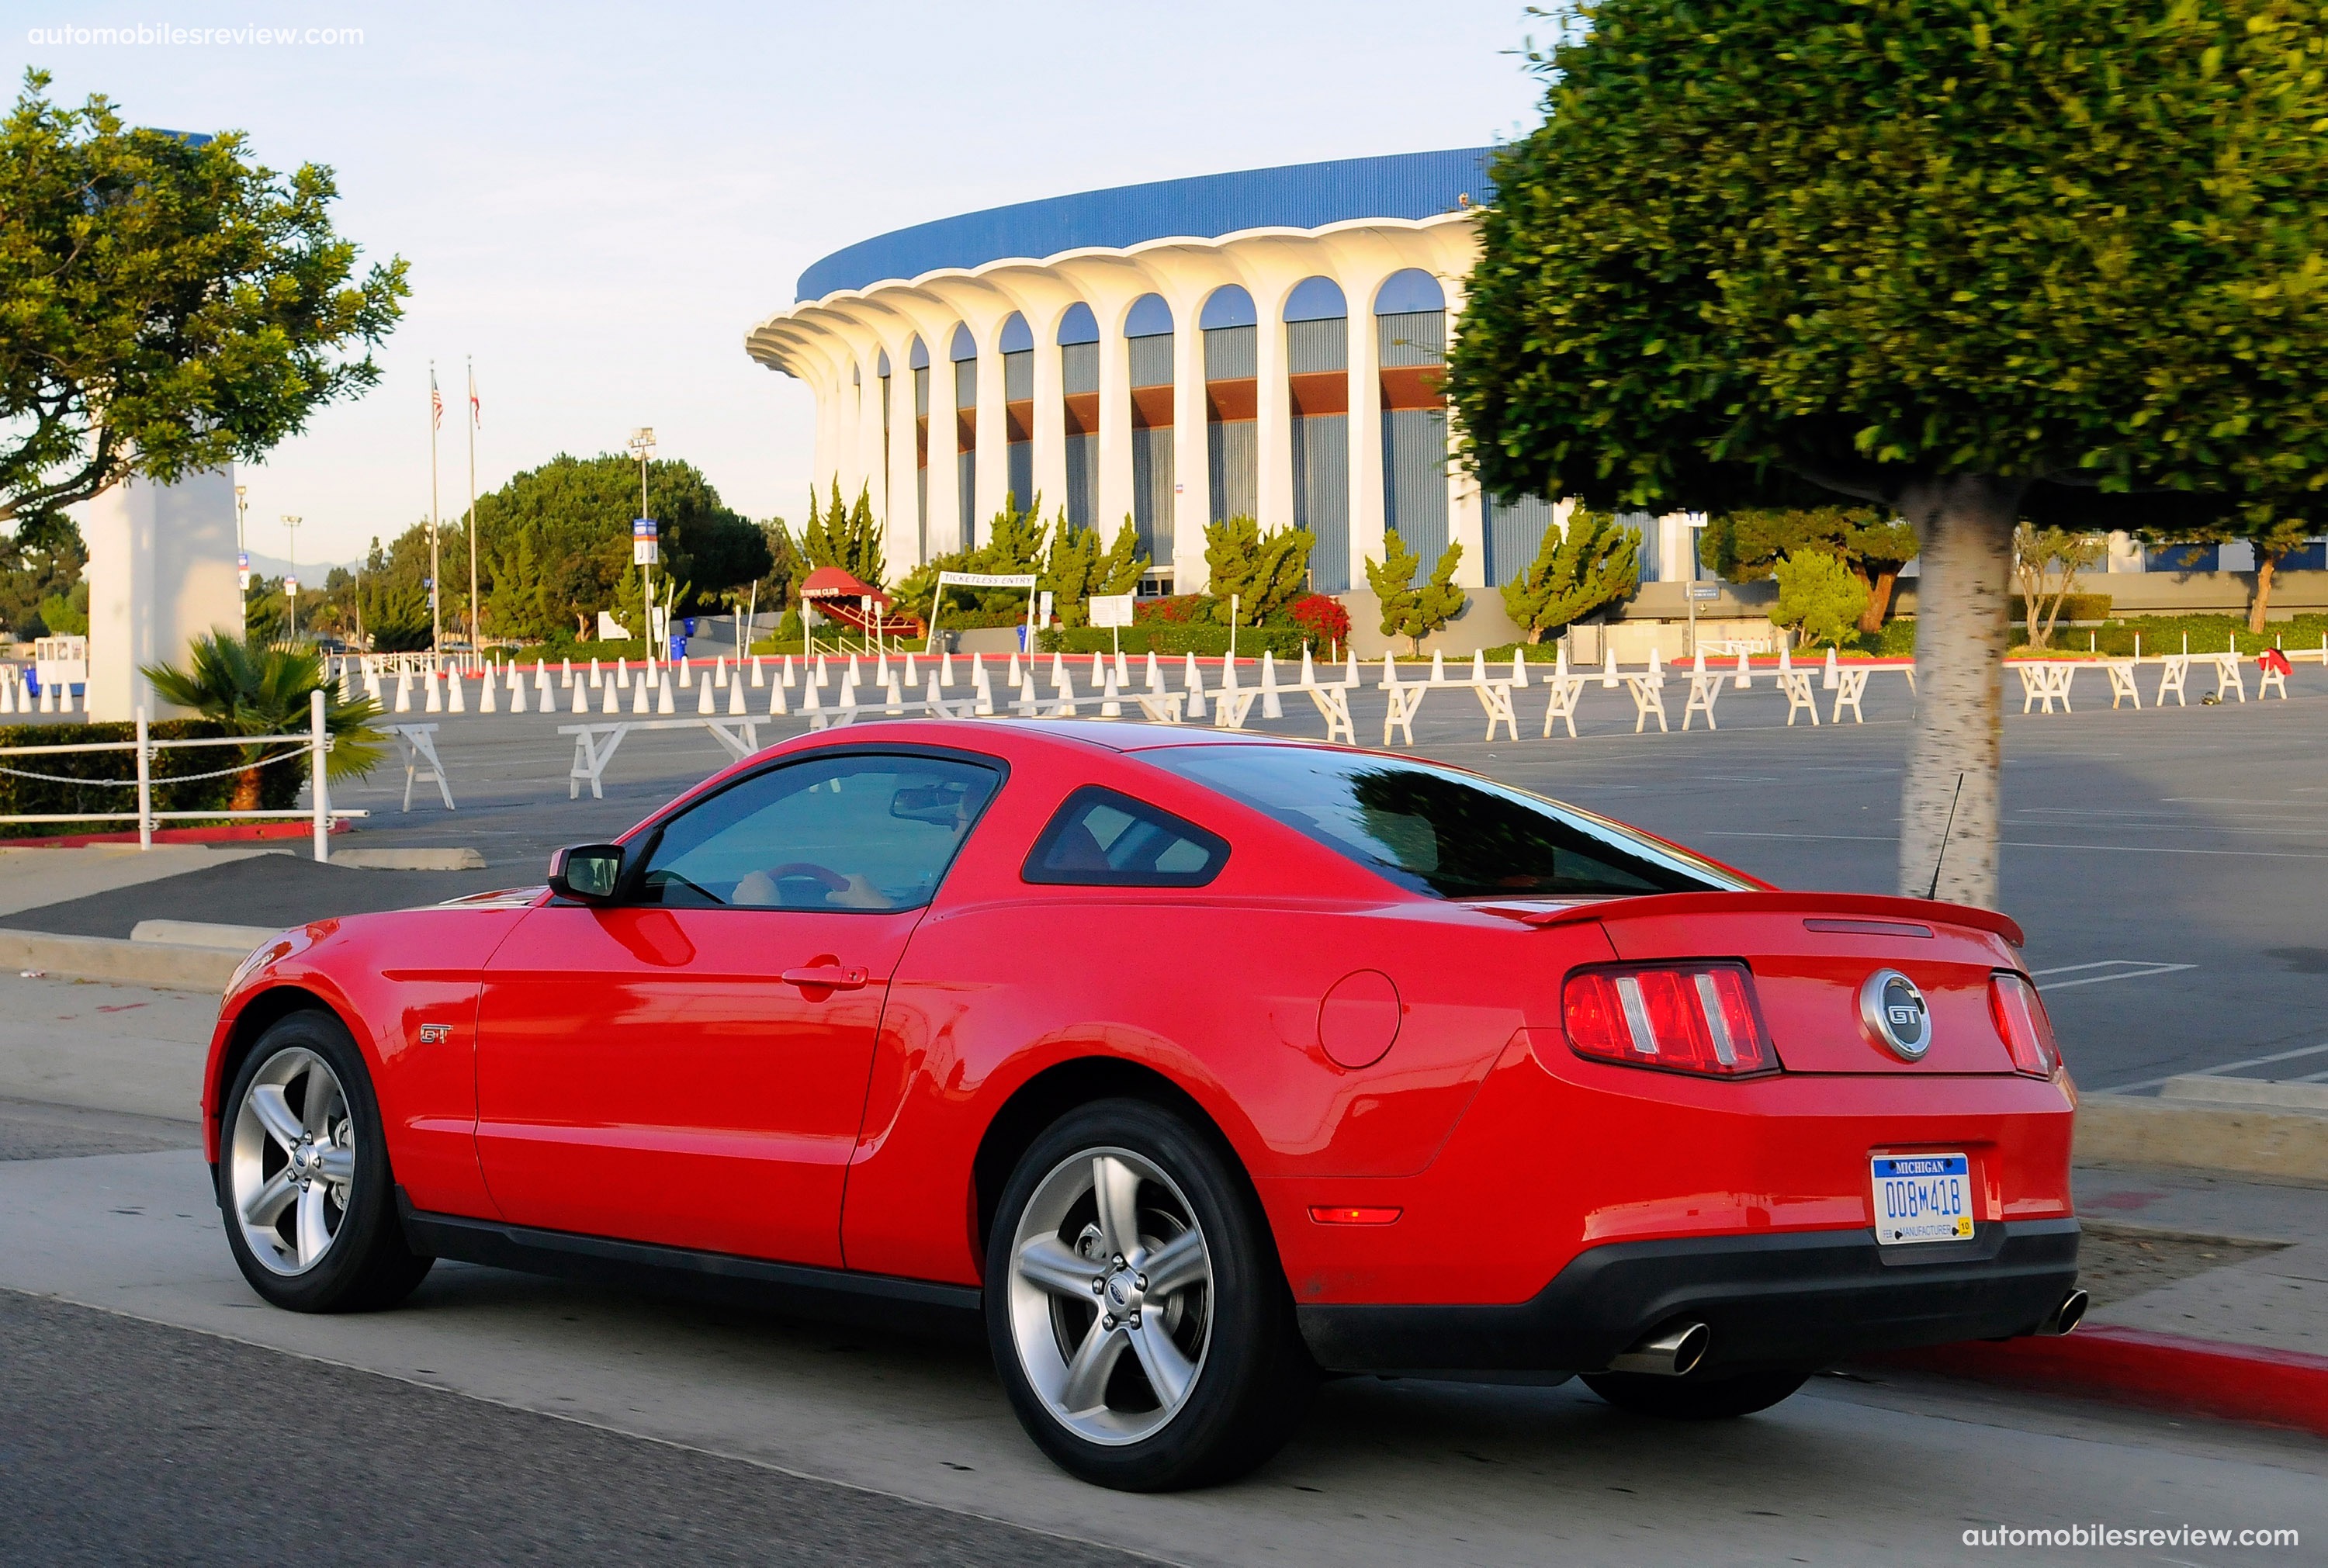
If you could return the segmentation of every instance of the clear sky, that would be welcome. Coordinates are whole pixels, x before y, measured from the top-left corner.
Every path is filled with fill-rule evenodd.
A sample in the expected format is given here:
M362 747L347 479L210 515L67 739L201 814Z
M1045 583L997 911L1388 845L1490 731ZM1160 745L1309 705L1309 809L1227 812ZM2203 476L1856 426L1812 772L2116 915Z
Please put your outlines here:
M284 553L280 513L301 514L300 559L343 561L428 513L427 372L433 358L446 399L438 504L448 518L465 507L468 480L461 408L465 356L474 356L484 417L475 458L481 492L559 452L616 451L637 425L656 428L661 454L700 465L730 504L755 517L799 516L810 475L812 411L804 388L745 357L746 330L791 301L795 278L811 260L868 235L956 212L1112 184L1319 159L1482 145L1533 125L1538 91L1514 51L1544 24L1507 0L1217 0L1142 8L1101 5L493 4L313 4L306 0L14 0L0 27L0 61L49 70L60 100L107 93L131 123L183 130L244 129L258 159L280 171L314 160L338 172L338 226L374 257L400 254L413 264L407 317L380 350L381 385L363 399L326 410L262 465L246 470L253 551ZM29 42L29 29L146 27L352 29L361 42L101 46Z

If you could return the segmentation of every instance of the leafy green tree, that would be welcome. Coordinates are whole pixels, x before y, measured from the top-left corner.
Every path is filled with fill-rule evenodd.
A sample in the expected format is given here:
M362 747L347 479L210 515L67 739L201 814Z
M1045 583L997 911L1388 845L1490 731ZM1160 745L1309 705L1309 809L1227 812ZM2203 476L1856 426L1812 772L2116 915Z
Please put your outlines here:
M41 615L41 606L52 596L69 596L83 578L87 555L80 534L69 517L57 512L22 518L13 536L0 536L0 626L19 638L28 639L44 634L49 628Z
M369 390L380 378L370 351L396 324L409 286L399 258L356 277L357 247L333 231L328 210L338 193L331 169L309 164L285 178L250 161L244 136L232 131L202 142L165 132L128 128L101 96L75 109L50 103L47 75L28 70L18 100L0 126L0 521L32 517L89 499L133 473L164 483L233 460L254 460L304 427L315 409Z
M1564 526L1547 528L1534 562L1501 590L1512 621L1528 632L1530 643L1540 643L1546 632L1557 631L1600 606L1632 595L1638 586L1640 534L1609 513L1593 512L1579 504L1569 509Z
M1381 604L1381 629L1385 634L1407 636L1411 652L1419 652L1420 640L1441 629L1465 608L1469 597L1451 581L1461 555L1460 543L1450 543L1426 581L1416 582L1422 561L1393 528L1385 534L1385 558L1379 564L1369 558L1365 560L1366 574Z
M328 778L361 777L370 773L387 756L388 737L373 725L380 709L368 696L343 701L335 684L326 680L321 656L312 650L286 648L210 632L193 638L185 668L149 664L143 671L161 699L226 725L234 733L257 736L305 733L310 725L310 694L320 689L325 693L324 726L333 741L325 760ZM230 810L259 810L266 756L280 754L279 746L254 745L241 748L245 770L237 775ZM276 762L274 768L296 767L297 764Z
M1869 598L1868 586L1839 558L1825 550L1803 549L1779 559L1770 572L1779 587L1778 597L1769 614L1773 624L1800 632L1805 647L1831 643L1838 646L1857 624Z
M1992 905L1997 897L2002 660L2014 523L2133 528L2175 512L2186 493L2289 494L2328 478L2328 165L2319 128L2328 118L2319 0L2028 0L2003 8L1895 0L1582 0L1558 44L1535 60L1547 87L1544 124L1502 154L1446 381L1475 472L1494 495L1579 494L1595 505L1712 511L1807 504L1818 490L1896 511L1917 528L1920 556L1918 714L1904 772L1900 885L1920 894L1939 863L1942 896Z
M821 512L812 487L808 517L799 540L802 553L811 568L831 566L848 571L860 582L881 587L887 568L880 529L871 512L868 486L862 488L854 506L844 506L837 477L832 482L830 507Z
M2248 630L2258 636L2265 631L2275 577L2282 561L2328 527L2328 503L2317 495L2308 493L2268 498L2226 511L2221 516L2192 523L2143 530L2145 541L2155 545L2248 542L2254 548L2256 561L2255 585L2249 599Z
M426 582L429 567L426 522L408 530L385 550L377 536L373 539L354 593L357 619L372 652L411 652L429 648L432 635L431 614ZM466 540L455 531L440 532L439 553L444 554L446 538L460 539L465 551ZM260 632L257 595L250 603L253 629Z
M1813 507L1743 509L1713 517L1704 530L1699 549L1703 563L1723 578L1739 583L1763 580L1784 557L1798 549L1816 549L1841 559L1871 590L1858 629L1866 634L1880 632L1890 613L1900 571L1916 555L1914 527L1882 508L1826 505Z
M1224 625L1229 623L1232 595L1238 600L1237 615L1244 624L1256 624L1286 606L1305 590L1310 559L1316 539L1309 529L1287 527L1263 533L1254 519L1241 515L1206 525L1208 591L1214 602L1213 617Z
M584 459L564 455L519 474L477 503L482 556L493 563L488 634L540 640L594 627L596 612L639 605L639 572L632 563L632 521L639 512L639 474L635 460L617 453ZM749 583L771 568L771 553L765 530L727 506L704 474L684 460L655 460L648 467L649 503L660 525L660 563L655 572L657 604L663 602L666 576L676 589L673 613L683 615L706 611L725 592ZM448 615L465 577L465 553L455 553L458 525L440 531L440 556L446 568ZM516 577L505 593L499 578L505 564ZM419 530L418 556L425 577L426 528Z
M52 594L44 597L40 607L41 616L52 634L86 635L89 626L89 585L85 578L63 594Z
M2107 548L2102 536L2055 527L2037 528L2024 521L2016 527L2014 541L2014 577L2023 603L2029 646L2047 649L2063 605L2077 591L2078 573L2101 559Z

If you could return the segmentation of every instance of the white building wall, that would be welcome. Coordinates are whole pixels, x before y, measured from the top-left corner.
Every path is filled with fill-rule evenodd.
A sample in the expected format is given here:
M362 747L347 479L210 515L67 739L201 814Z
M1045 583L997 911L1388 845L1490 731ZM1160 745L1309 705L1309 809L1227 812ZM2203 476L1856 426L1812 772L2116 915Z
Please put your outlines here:
M1157 292L1172 307L1175 343L1174 571L1180 592L1203 587L1203 525L1210 512L1199 305L1215 286L1237 282L1256 306L1257 518L1266 530L1291 523L1293 477L1283 300L1302 277L1326 276L1341 286L1349 310L1350 582L1364 585L1364 557L1381 554L1384 509L1375 295L1385 277L1410 267L1433 274L1446 294L1450 334L1461 308L1460 281L1476 258L1476 210L1419 220L1359 220L1311 230L1255 230L1212 239L1174 237L1122 249L1084 249L1037 261L1018 258L842 292L773 315L746 337L752 356L818 389L820 494L844 465L869 477L878 462L877 344L887 346L893 366L888 534L892 575L918 564L909 341L918 330L933 361L928 540L931 552L953 549L958 519L949 347L955 321L968 324L980 348L979 427L972 492L981 525L1007 487L998 332L1013 308L1024 315L1034 340L1032 460L1036 484L1051 512L1065 501L1065 440L1057 323L1075 302L1088 304L1100 327L1100 435L1094 520L1109 538L1131 509L1130 390L1123 318L1137 297ZM1476 589L1486 569L1483 512L1475 487L1450 470L1450 536L1465 546L1460 580ZM849 363L865 366L862 408L844 417Z
M141 672L145 665L183 665L193 637L214 630L239 635L242 613L238 575L234 479L230 465L164 486L133 479L116 485L89 502L81 518L90 587L89 715L99 720L130 720L142 703L153 718L176 716L181 710L160 706Z

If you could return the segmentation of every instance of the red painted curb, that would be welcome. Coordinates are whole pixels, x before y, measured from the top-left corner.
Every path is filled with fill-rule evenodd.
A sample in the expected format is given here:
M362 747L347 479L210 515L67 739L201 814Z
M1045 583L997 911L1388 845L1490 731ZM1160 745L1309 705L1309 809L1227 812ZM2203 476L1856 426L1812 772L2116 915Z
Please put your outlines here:
M156 828L151 836L154 843L203 843L305 839L313 834L312 820L253 823L230 823L176 828ZM0 848L48 848L138 842L137 832L133 831L33 838L0 838ZM344 819L334 820L329 831L335 835L352 831L352 825Z
M2328 1357L2117 1327L2097 1326L2060 1337L2032 1337L1997 1342L1969 1342L1895 1353L1882 1359L1893 1364L1994 1383L2055 1388L2155 1409L2192 1413L2328 1435Z

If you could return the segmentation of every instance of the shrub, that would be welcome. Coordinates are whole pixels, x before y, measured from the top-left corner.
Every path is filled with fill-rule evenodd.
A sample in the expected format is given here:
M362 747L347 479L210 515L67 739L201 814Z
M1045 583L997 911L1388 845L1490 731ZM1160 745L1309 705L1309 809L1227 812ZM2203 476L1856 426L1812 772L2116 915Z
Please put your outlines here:
M0 774L0 815L135 811L135 753L126 750L0 758L11 771ZM183 775L214 773L239 761L235 747L164 748L152 754L153 806L157 811L226 810L238 781L232 773L180 784L167 782ZM131 723L83 723L68 727L52 724L0 727L0 746L131 741L136 729ZM262 771L261 803L267 809L289 810L309 769L304 759L275 763ZM134 819L117 822L20 822L0 825L0 838L46 837L81 832L112 832L134 827ZM147 728L152 739L217 738L234 733L229 727L205 718L155 721ZM81 784L52 782L57 778L115 782Z
M1501 590L1511 619L1540 642L1544 632L1558 630L1602 606L1629 596L1638 587L1639 531L1619 524L1612 514L1589 512L1580 504L1571 509L1564 528L1547 528L1535 561Z
M1867 603L1870 589L1839 558L1823 551L1805 549L1793 552L1777 564L1772 574L1779 583L1779 596L1769 614L1774 624L1800 630L1807 647L1828 642L1838 645L1853 631Z
M1252 517L1239 516L1206 525L1206 559L1214 618L1225 626L1229 619L1232 596L1238 600L1237 615L1242 624L1252 625L1265 621L1301 592L1316 538L1308 529L1281 528L1263 535Z
M1311 594L1296 602L1291 612L1291 621L1306 633L1314 645L1319 649L1347 642L1351 623L1347 610L1338 599L1323 594Z
M1442 628L1465 608L1469 597L1450 581L1461 554L1460 543L1450 543L1427 581L1418 585L1414 581L1421 560L1406 545L1394 528L1385 533L1385 559L1379 564L1368 558L1365 564L1368 580L1380 600L1382 610L1381 629L1385 634L1407 636L1412 649L1419 649L1420 640Z

